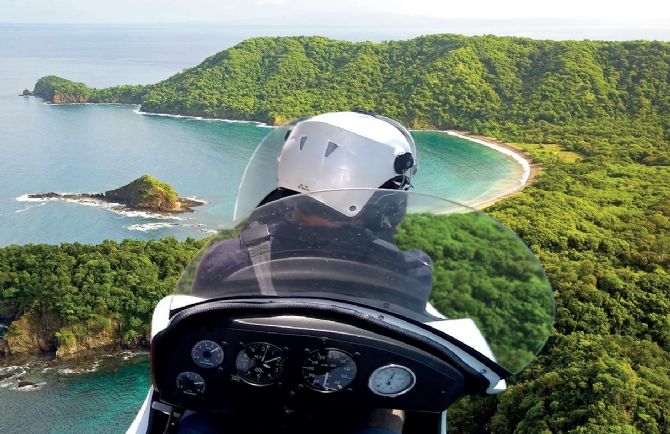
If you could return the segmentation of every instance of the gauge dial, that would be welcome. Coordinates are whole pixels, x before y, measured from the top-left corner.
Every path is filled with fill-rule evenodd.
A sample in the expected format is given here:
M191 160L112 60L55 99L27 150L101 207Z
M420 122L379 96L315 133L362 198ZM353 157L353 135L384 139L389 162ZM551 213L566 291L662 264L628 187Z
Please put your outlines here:
M344 352L336 349L321 349L309 353L304 361L302 369L303 380L307 386L315 390L323 392L335 392L347 387L352 383L357 373L357 366L351 356Z
M177 376L176 383L178 390L185 394L192 395L199 395L203 393L206 385L204 379L198 374L190 371L186 371L181 373Z
M198 366L206 369L219 367L218 366L223 362L224 356L223 348L215 342L211 340L201 340L192 347L191 353L191 357L194 363Z
M371 375L368 383L370 390L374 393L382 396L393 397L401 395L409 391L415 385L416 379L415 374L409 369L403 366L397 365L388 365L376 369Z
M239 375L247 383L258 386L264 386L272 384L280 377L283 371L285 359L282 350L277 346L266 343L259 342L246 345L238 354L236 358L236 367Z

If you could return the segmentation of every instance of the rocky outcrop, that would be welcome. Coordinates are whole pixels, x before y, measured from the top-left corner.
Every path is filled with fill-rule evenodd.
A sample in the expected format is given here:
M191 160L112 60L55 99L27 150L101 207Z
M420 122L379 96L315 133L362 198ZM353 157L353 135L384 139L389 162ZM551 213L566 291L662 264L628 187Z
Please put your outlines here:
M165 213L179 213L193 211L192 208L203 204L205 202L179 197L173 187L149 175L143 176L122 187L102 193L91 193L65 194L53 192L34 194L29 194L27 198L34 199L52 200L57 199L83 202L92 201L102 201L119 204L128 209Z
M89 353L93 351L106 350L112 350L116 348L120 345L120 337L118 333L119 328L117 321L111 321L109 325L105 327L90 325L84 332L75 328L65 327L58 332L59 342L56 352L57 358L64 360L81 356Z
M108 352L121 348L120 327L118 321L112 320L105 324L97 324L92 322L74 325L65 325L54 315L46 315L26 314L12 323L4 337L0 341L0 356L13 361L18 360L29 361L35 357L45 355L55 355L58 359L65 360L76 358L103 351ZM146 343L143 336L135 341L126 344L125 347L141 346Z
M84 103L88 102L88 97L81 95L54 95L51 102L55 104L65 104L80 103Z
M128 207L133 209L166 212L179 212L190 211L191 207L200 205L203 203L189 199L180 198L172 186L146 174L124 186L114 190L107 191L104 195L107 200L121 203Z
M62 326L60 319L53 315L48 315L38 316L27 314L12 322L1 341L0 352L5 356L13 356L25 354L36 354L56 351L57 343L56 333Z

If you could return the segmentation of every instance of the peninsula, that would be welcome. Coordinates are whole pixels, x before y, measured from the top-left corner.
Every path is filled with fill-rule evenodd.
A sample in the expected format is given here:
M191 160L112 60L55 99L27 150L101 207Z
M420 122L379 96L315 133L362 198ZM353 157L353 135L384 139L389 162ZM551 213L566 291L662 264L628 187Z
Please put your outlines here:
M29 199L40 199L47 200L58 199L76 201L84 201L95 200L118 204L128 209L164 213L173 213L192 212L192 208L203 204L204 202L192 199L179 197L172 186L146 174L122 187L102 193L80 193L76 194L51 192L27 195Z

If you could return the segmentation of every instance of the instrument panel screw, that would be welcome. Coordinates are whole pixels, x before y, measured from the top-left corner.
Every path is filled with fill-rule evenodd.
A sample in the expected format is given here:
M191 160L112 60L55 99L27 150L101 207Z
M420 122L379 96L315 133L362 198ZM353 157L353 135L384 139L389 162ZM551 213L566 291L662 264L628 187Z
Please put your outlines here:
M304 351L305 355L306 354L310 353L310 349L309 348L305 348Z
M353 356L357 358L361 356L361 353L359 352L355 352L354 351Z
M289 394L290 397L294 397L296 396L296 392L294 391L290 391Z

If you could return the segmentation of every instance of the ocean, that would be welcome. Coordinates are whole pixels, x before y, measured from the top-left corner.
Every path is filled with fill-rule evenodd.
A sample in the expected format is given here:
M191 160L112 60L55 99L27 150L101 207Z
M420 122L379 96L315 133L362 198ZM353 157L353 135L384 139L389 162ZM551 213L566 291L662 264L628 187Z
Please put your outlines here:
M0 247L12 244L77 242L90 243L128 238L151 239L172 236L180 239L209 236L216 229L231 222L237 186L246 163L257 144L270 130L260 124L146 115L129 105L48 105L35 98L17 96L24 88L32 89L38 77L54 74L96 87L157 82L198 63L205 58L251 36L319 34L340 39L376 41L407 38L421 34L420 30L328 28L185 26L110 26L0 25L0 226ZM105 358L82 372L39 365L27 369L23 376L38 386L17 389L19 375L4 376L23 372L23 367L0 372L0 412L0 433L28 432L33 433L120 432L127 427L145 395L149 382L147 357L142 355L130 358ZM481 145L439 132L413 132L421 157L421 168L414 182L415 190L471 204L497 196L517 184L523 170L512 158ZM173 185L180 195L202 199L208 203L191 213L171 217L123 212L99 205L88 206L77 203L27 200L27 194L51 192L101 192L121 186L147 172Z

